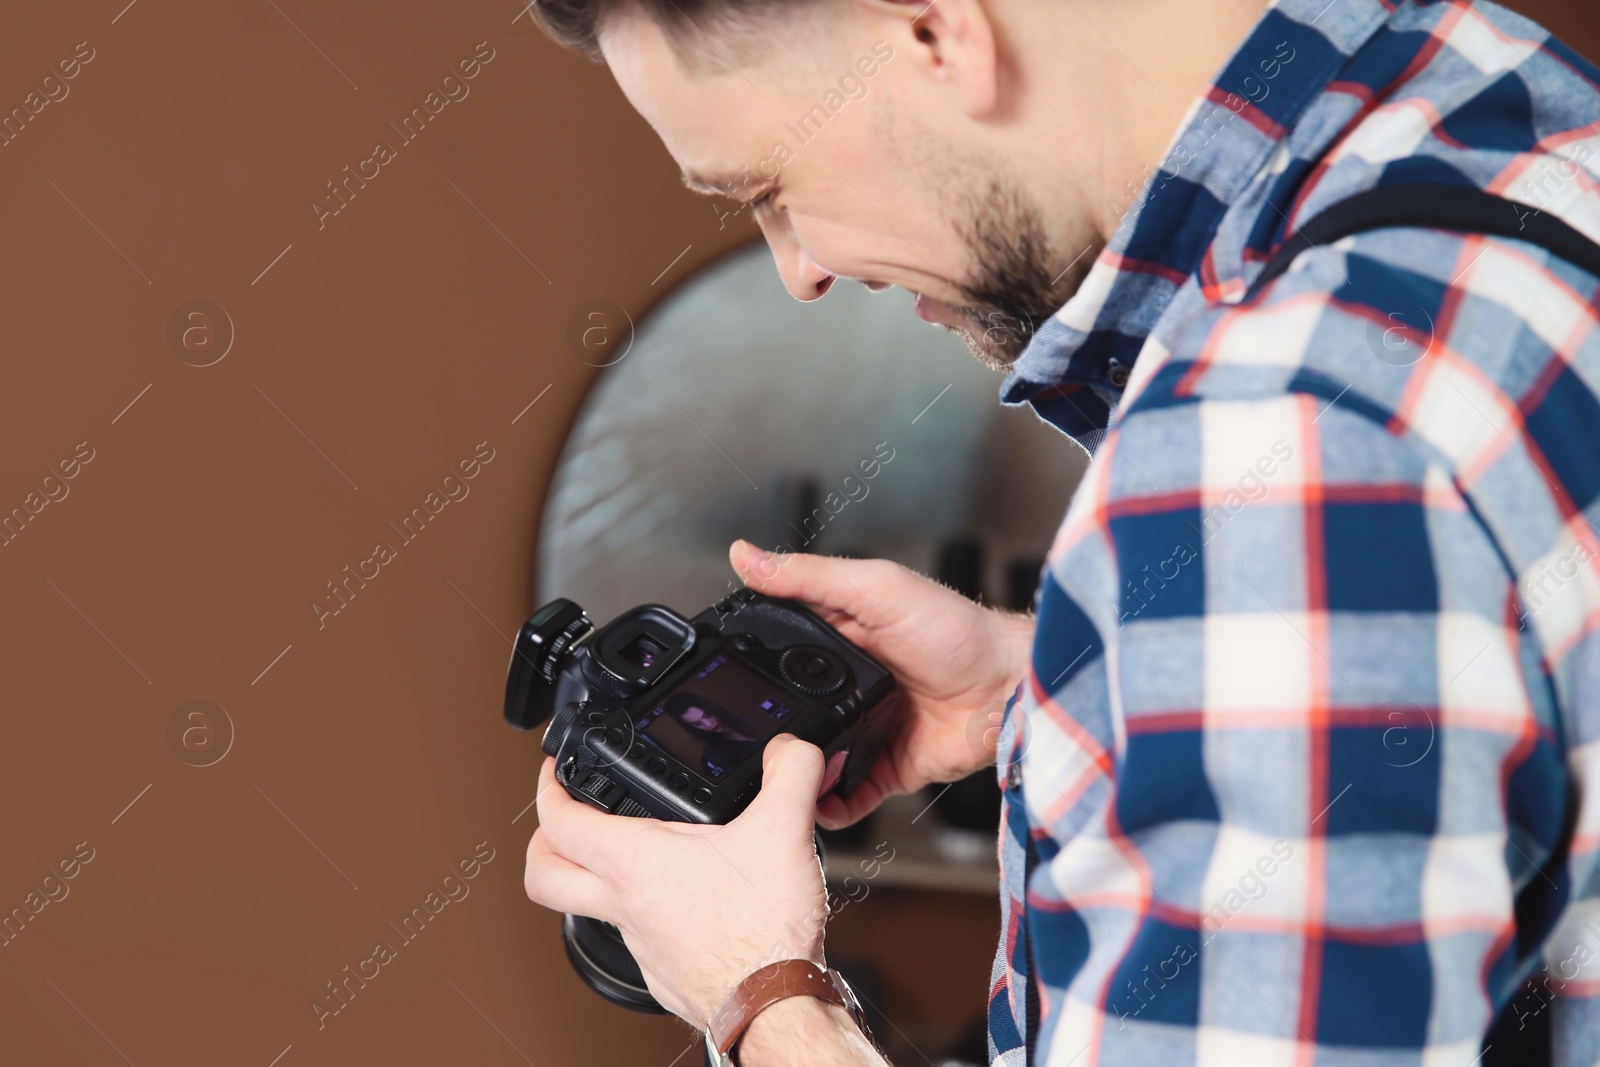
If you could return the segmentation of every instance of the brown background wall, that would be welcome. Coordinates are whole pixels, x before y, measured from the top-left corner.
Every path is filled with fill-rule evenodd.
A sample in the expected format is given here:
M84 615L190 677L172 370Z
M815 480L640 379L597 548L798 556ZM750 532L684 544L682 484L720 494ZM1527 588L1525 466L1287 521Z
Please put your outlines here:
M0 512L22 504L75 448L89 460L0 553L0 664L4 696L0 913L22 905L75 849L94 856L0 952L0 1062L119 1063L567 1062L669 1064L691 1036L680 1024L610 1010L572 979L556 938L556 917L528 904L520 886L536 747L498 719L508 638L529 609L534 528L557 451L593 373L567 349L566 324L579 304L609 298L637 315L696 267L751 236L678 187L675 167L600 70L560 53L536 34L513 2L312 4L304 0L101 0L0 8L0 108L9 111L84 40L94 56L0 154L0 307L8 356L0 365ZM981 1000L996 917L993 902L884 892L861 903L837 932L846 947L880 954L890 975L890 1007L909 1027L974 1010ZM355 964L483 841L494 857L430 926L319 1032L310 1000ZM169 318L197 298L223 309L235 335L219 363L168 342ZM483 441L494 457L412 544L389 530ZM389 131L483 41L493 56L411 144ZM387 539L398 556L320 629L308 603ZM308 203L385 139L397 156L320 228ZM1578 2L1523 4L1589 54L1600 52L1600 30ZM168 727L181 706L198 699L221 707L229 723L193 719L188 750ZM213 312L189 342L213 353L230 331Z

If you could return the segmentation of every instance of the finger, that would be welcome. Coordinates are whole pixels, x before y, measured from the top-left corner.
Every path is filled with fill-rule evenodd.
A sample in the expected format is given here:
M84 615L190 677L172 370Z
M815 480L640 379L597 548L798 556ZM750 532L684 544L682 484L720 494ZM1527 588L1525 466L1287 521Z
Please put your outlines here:
M890 726L890 732L867 774L847 797L835 792L819 798L817 805L817 822L826 829L837 829L854 824L879 807L888 797L906 792L908 787L896 765L898 755L906 750L910 743L911 719L902 713Z
M808 834L814 821L815 802L825 769L825 762L819 747L787 734L779 734L768 742L763 752L762 788L744 814L780 825L787 824Z
M556 778L554 758L546 758L541 765L536 803L539 825L544 834L547 845L552 851L604 877L612 870L612 858L627 847L622 841L635 829L634 820L608 815L573 798Z
M857 822L876 809L890 796L896 794L889 753L882 753L870 771L847 797L837 793L830 793L818 799L817 810L818 822L828 829L837 829Z
M879 807L888 796L888 792L874 775L859 784L848 798L830 793L818 799L816 807L816 822L824 828L830 830L839 829L854 824Z
M772 553L739 539L730 548L730 561L739 577L749 586L771 596L798 600L853 618L878 618L872 603L884 600L881 587L884 570L895 566L884 561L844 559L801 553Z
M614 911L612 895L601 878L550 849L544 831L535 831L529 845L525 873L525 889L530 900L552 910L611 921Z

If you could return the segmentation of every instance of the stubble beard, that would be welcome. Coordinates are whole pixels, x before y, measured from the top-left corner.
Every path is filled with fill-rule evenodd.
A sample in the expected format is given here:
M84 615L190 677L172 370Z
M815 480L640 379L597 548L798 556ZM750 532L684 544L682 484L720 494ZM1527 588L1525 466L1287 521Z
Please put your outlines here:
M973 357L993 371L1007 373L1026 348L1039 327L1053 315L1079 287L1093 259L1085 254L1070 262L1058 254L1050 240L1040 209L1017 184L993 175L980 193L968 192L961 197L961 210L956 213L956 226L975 267L969 281L959 287L966 301L954 309L970 324L957 330Z

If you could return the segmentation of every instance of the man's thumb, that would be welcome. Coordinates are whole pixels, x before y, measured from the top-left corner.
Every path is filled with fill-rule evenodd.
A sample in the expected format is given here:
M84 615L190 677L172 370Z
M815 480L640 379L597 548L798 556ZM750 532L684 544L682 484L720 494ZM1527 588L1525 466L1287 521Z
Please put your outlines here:
M814 820L815 803L825 769L825 759L817 746L788 734L781 734L768 741L763 753L763 774L762 787L749 809L773 813L778 819L797 818L802 820L808 832Z
M749 587L774 597L795 599L813 605L857 616L861 597L858 586L872 587L870 572L863 570L876 562L843 559L799 552L778 554L764 550L740 539L730 546L729 558L736 572ZM854 573L854 581L846 576Z
M730 546L729 555L730 561L736 573L751 588L769 590L775 578L779 576L783 559L776 554L740 538Z

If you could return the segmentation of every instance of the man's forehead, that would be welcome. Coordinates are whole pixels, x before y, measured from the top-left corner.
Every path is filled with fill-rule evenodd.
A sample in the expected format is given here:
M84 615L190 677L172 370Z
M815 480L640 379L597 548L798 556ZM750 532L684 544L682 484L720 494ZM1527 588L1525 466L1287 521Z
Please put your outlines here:
M599 36L600 49L606 64L622 89L637 109L675 82L686 80L686 71L677 63L664 31L650 18L626 4L607 19Z
M602 37L603 53L617 83L636 111L649 122L679 165L684 185L701 194L726 196L751 184L741 168L752 150L757 159L767 144L770 122L762 121L776 93L760 79L754 83L737 73L708 75L688 69L677 57L670 36L646 14L619 12L614 24L609 23Z
M673 31L656 18L632 5L624 5L606 20L598 37L602 56L619 80L651 86L657 94L667 91L712 92L725 88L730 80L746 91L759 88L744 69L756 64L748 58L742 66L725 60L727 53L715 38L690 21L690 30Z

